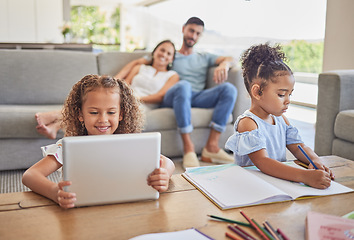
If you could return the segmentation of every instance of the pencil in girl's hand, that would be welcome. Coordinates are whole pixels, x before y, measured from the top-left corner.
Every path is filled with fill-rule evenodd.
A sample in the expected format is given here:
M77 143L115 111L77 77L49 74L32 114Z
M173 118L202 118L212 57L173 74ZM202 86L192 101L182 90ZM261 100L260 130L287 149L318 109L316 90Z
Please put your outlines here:
M314 167L317 171L318 168L311 159L300 145L297 145L298 147L308 160Z
M229 219L221 217L220 217L213 215L206 215L209 216L211 218L219 220L226 222L233 223L248 227L253 227L250 224L239 221Z

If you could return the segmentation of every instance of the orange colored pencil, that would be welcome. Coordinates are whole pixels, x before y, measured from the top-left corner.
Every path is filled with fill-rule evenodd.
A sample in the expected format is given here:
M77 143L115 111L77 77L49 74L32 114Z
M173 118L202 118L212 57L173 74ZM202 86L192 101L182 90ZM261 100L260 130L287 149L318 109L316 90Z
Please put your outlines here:
M226 231L225 236L226 236L234 240L243 240L241 239L240 239L231 234L227 232Z

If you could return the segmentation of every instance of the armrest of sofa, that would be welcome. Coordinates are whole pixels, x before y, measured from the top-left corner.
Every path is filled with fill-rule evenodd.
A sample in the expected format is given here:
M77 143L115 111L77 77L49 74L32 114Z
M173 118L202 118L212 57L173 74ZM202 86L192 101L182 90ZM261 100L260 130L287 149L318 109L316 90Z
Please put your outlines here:
M237 67L234 67L229 70L227 82L229 82L233 84L237 89L237 97L234 108L233 113L233 121L235 121L238 116L242 114L245 110L249 109L251 104L251 100L247 91L245 87L241 69ZM206 88L210 88L216 85L216 84L213 80L213 73L215 69L215 67L213 67L209 69L207 82L206 83Z
M334 126L337 114L341 111L349 109L354 109L354 70L338 70L336 71L327 72L319 74L318 87L317 121L316 124L315 147L315 152L320 156L332 154L332 143L335 137L334 130Z

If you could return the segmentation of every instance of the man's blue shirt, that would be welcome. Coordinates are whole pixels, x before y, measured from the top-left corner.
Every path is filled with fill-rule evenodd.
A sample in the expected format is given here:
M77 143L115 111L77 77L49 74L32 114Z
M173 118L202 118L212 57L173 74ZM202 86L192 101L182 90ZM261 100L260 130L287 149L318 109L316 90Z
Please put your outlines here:
M185 80L191 83L192 89L194 91L200 91L204 89L208 72L209 67L214 66L218 56L214 54L208 53L193 53L189 55L184 55L178 52L176 52L175 58L172 69L176 71L179 75L181 80Z

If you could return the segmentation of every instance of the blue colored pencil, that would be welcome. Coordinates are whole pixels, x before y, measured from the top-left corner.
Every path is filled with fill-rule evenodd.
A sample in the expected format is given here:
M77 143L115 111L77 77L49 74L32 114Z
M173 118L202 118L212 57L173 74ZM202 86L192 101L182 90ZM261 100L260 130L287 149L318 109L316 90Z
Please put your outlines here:
M308 160L314 167L315 169L319 169L318 168L306 153L303 148L299 145L298 146L298 147Z

